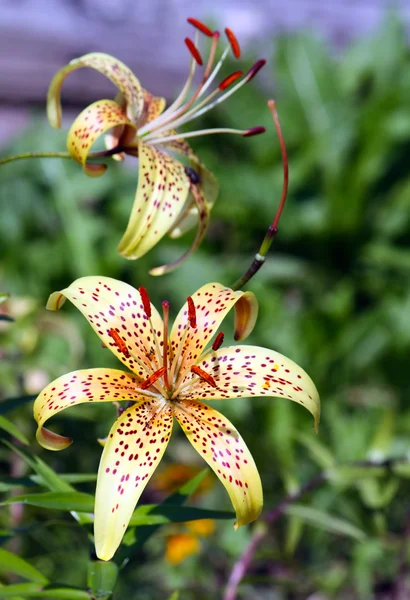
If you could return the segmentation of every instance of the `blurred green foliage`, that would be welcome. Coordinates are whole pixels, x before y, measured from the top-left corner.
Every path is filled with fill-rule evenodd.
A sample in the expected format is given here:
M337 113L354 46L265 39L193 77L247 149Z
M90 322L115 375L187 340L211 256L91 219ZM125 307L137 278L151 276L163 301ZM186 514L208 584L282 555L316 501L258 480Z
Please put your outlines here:
M274 399L239 400L219 406L241 431L261 472L267 511L319 471L328 469L328 481L288 510L256 555L252 569L240 587L240 598L304 598L317 591L325 598L375 598L394 593L407 575L410 474L410 366L410 173L407 157L410 147L410 53L404 30L397 17L390 15L372 38L359 40L337 57L317 38L303 33L275 40L268 83L272 82L289 155L291 185L279 234L265 266L249 286L260 300L260 317L249 343L270 347L294 359L312 376L322 396L323 416L319 437L314 436L309 415L296 406ZM236 136L198 139L193 147L220 181L220 194L206 241L195 255L175 273L155 280L147 275L148 269L176 258L189 245L189 235L177 241L166 240L137 262L126 262L114 250L126 225L136 187L137 169L132 161L127 169L112 163L102 179L87 179L77 165L61 160L33 160L4 166L0 178L1 291L11 294L0 309L16 321L0 323L1 347L0 378L3 398L36 393L51 378L80 367L117 366L79 313L67 304L58 315L42 309L50 292L65 287L79 276L94 274L108 275L148 289L154 304L169 298L174 316L187 295L211 279L230 285L246 270L273 216L282 185L280 153L266 104L266 92L252 82L200 123L205 126L267 126L268 134L245 140ZM162 528L142 548L119 579L114 597L163 598L180 588L184 600L214 598L251 536L251 527L233 533L232 524L218 521L216 538L207 540L202 550L207 560L190 556L180 568L166 564L163 557L167 530ZM13 548L50 580L85 588L88 545L83 531L73 522L32 506L10 516L17 530ZM105 436L114 415L114 408L81 406L55 417L54 428L76 438L72 447L59 454L46 453L33 441L29 449L60 473L95 473L101 450L95 438ZM52 131L37 117L28 131L7 149L7 153L64 149L65 134ZM175 435L165 460L196 465L196 459L185 440ZM35 430L29 403L7 415L31 441ZM229 509L228 498L217 484L198 504L210 508ZM5 445L0 451L13 477L23 477L26 467ZM374 461L379 468L349 467L350 461ZM80 492L93 493L92 481L77 484ZM149 487L143 498L151 502L156 492ZM10 514L5 510L1 519L6 529Z

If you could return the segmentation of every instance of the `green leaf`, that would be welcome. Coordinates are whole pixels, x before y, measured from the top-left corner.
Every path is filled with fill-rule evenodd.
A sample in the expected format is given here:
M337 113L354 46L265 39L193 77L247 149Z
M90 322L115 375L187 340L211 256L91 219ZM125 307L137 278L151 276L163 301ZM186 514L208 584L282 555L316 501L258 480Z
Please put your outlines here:
M354 525L338 517L335 517L326 512L307 506L295 504L288 506L285 510L286 514L298 517L307 523L331 533L346 536L361 541L366 538L366 533Z
M13 437L19 440L22 444L28 445L29 443L25 435L8 419L1 415L0 416L0 428L4 430L8 433Z
M9 297L9 294L5 293L0 293L0 305L7 301Z
M118 578L118 566L112 561L107 562L99 561L90 561L88 564L87 584L95 598L102 600L106 600L111 597Z
M48 583L47 578L42 575L36 568L22 558L4 549L0 548L0 569L20 576L34 582L44 584Z
M29 597L33 593L41 591L41 586L35 583L20 583L18 584L13 584L5 586L0 586L0 596L2 599L11 598L14 600L20 600L21 597Z
M46 492L35 494L23 494L6 499L1 505L7 505L19 503L43 508L72 511L91 512L94 510L94 496L78 492Z
M234 513L226 511L217 511L198 508L163 504L158 505L152 504L140 505L134 512L129 525L139 526L144 525L156 525L174 522L181 522L200 519L230 519L235 517ZM2 504L7 505L19 503L51 509L86 512L93 512L94 508L94 498L92 495L78 492L44 492L46 493L27 494L23 494L6 499Z

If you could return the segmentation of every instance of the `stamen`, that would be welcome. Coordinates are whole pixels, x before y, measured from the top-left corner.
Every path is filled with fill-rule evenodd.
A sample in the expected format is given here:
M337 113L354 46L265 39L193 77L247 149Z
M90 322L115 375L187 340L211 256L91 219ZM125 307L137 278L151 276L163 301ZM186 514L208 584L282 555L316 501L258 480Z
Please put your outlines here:
M197 375L203 380L210 384L211 386L216 388L218 386L217 385L213 377L209 374L199 367L194 365L195 366L192 366L190 370Z
M259 59L249 70L246 76L247 81L249 81L253 78L266 63L266 59Z
M112 328L108 330L108 334L113 340L115 344L119 350L126 358L130 358L130 354L128 348L126 344L119 334L115 329Z
M192 297L188 296L190 297L187 297L188 309L188 320L190 325L193 329L197 328L196 315L196 311L194 303Z
M205 25L200 21L194 18L188 18L187 21L196 28L206 35L206 36L211 37L213 36L213 32Z
M236 71L230 75L225 78L218 86L221 91L227 88L228 87L241 76L242 76L243 72L241 71Z
M236 59L240 58L241 54L240 46L238 41L235 35L229 28L225 28L225 33L231 46L234 55Z
M242 134L244 138L245 137L249 137L263 133L266 131L265 127L261 126L256 126L258 127L249 128L246 132Z
M138 288L139 294L140 292L141 299L146 316L149 318L151 317L151 305L147 290L143 287L142 286Z
M167 369L163 366L155 372L143 382L140 384L140 388L143 390L147 389L149 387L155 383L159 378L163 376L166 370Z
M168 339L169 317L169 302L165 300L162 302L163 312L164 329L163 336L163 358L164 378L164 382L166 389L170 389L168 374Z
M192 56L199 66L203 66L203 61L201 55L199 51L192 40L188 38L185 38L185 43Z
M247 133L250 129L244 130L240 130L229 128L217 128L213 129L209 129L193 131L188 133L182 133L169 136L161 137L150 137L145 138L145 142L150 145L162 144L171 141L206 135L225 133L241 135L242 136Z
M224 339L224 334L223 332L219 332L214 341L212 345L212 349L215 351L219 349L223 343Z

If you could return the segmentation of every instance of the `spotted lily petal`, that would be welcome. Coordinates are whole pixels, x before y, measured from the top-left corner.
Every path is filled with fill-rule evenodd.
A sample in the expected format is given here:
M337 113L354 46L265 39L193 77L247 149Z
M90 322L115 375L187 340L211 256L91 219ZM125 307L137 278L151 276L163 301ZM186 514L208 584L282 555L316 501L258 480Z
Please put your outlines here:
M58 71L53 78L49 88L47 99L47 113L49 122L53 127L58 128L61 126L61 108L60 95L61 87L67 75L73 71L85 67L89 67L94 69L104 75L114 83L123 95L126 106L125 115L135 124L137 124L144 108L144 91L138 80L129 68L119 60L107 54L101 53L91 53L75 59Z
M313 382L307 373L291 360L275 351L254 346L232 346L217 350L198 362L198 366L212 376L217 386L215 389L200 377L184 396L184 398L215 400L227 398L232 398L258 396L267 396L280 397L291 400L300 404L310 411L314 418L316 430L320 419L320 404L318 392Z
M138 141L139 167L139 176L137 192L127 229L119 245L118 250L121 255L130 259L138 258L150 250L169 230L175 222L183 208L188 195L190 183L182 164L169 155L163 153L153 147Z
M143 123L148 123L152 121L162 114L165 108L166 104L165 98L161 97L156 97L151 94L148 91L144 90L144 105L146 112L146 116Z
M231 308L235 307L235 339L244 340L251 332L257 319L258 305L256 298L252 292L234 291L218 283L211 283L200 288L192 297L196 312L196 328L186 328L188 311L188 303L184 304L175 321L170 335L171 349L173 353L180 352L181 356L179 371L194 364L212 337ZM184 347L179 349L182 342Z
M197 176L199 180L197 186L205 200L208 212L210 211L214 204L218 195L219 185L217 180L211 171L208 170L195 156L191 156L190 161L190 167ZM173 239L179 238L186 232L194 227L198 220L198 214L199 210L195 199L191 192L187 200L185 208L168 235Z
M199 402L182 400L175 405L174 413L176 418L193 446L212 468L227 490L236 513L237 520L235 528L251 522L257 518L261 511L263 503L263 497L260 477L253 459L245 443L238 432L228 419L214 409Z
M37 440L42 446L50 450L60 450L70 445L71 440L45 429L43 425L50 417L72 406L87 402L111 402L121 400L137 401L144 398L135 389L139 381L137 376L119 370L96 368L75 371L62 376L49 384L41 393L34 402L34 417L38 425Z
M128 119L119 105L114 100L100 100L90 105L80 113L73 123L69 131L67 141L67 148L73 159L81 164L86 174L90 176L97 176L103 174L106 169L106 165L87 163L87 157L92 147L98 138L109 130L114 128L117 132L117 136L121 127L121 140L125 143L130 139L134 138L136 130L135 125Z
M157 354L157 345L154 341L153 330L158 344L161 344L163 333L163 322L155 307L151 304L151 319L147 317L139 292L129 285L120 281L106 277L91 276L77 279L67 289L51 294L46 308L54 310L59 309L67 298L82 312L102 341L128 368L140 377L145 379L152 371L152 366L155 362Z
M187 260L192 253L199 247L205 235L208 228L210 213L209 207L200 189L195 186L191 186L192 191L196 204L198 224L196 234L190 248L178 259L168 264L150 270L150 274L156 276L171 272L177 268Z
M101 459L98 475L95 506L95 521L94 525L96 552L100 560L110 560L121 542L136 504L141 494L158 464L168 444L172 430L172 406L162 405L155 401L145 401L133 406L125 411L114 424L106 441Z

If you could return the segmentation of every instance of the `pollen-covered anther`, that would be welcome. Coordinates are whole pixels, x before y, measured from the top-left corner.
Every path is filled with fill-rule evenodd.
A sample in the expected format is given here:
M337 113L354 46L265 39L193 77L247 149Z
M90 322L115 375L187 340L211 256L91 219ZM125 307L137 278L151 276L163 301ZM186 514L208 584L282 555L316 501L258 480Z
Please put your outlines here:
M128 348L126 344L119 334L115 329L111 328L110 330L109 328L108 334L113 340L115 344L121 353L127 358L129 358L130 354Z
M245 137L249 137L265 133L266 130L265 127L261 126L257 126L257 127L250 128L243 133L242 136Z
M139 294L140 292L141 299L146 316L149 318L151 317L151 305L147 290L143 287L142 286L138 288Z
M185 38L185 43L192 56L199 66L203 66L203 61L201 55L199 51L192 40L189 38Z
M266 63L266 59L260 59L251 67L246 75L246 79L248 82L253 78Z
M236 59L240 58L241 54L240 46L238 41L234 33L229 28L225 28L225 33L227 37L234 55Z
M140 385L140 389L144 390L148 388L156 382L159 378L163 376L166 370L166 367L162 367L156 371L149 377L143 382Z
M187 21L196 28L203 33L209 37L212 37L213 33L207 26L200 21L194 18L188 18Z
M192 366L190 370L197 375L202 379L208 383L213 387L217 388L217 385L213 377L205 371L199 367L195 365L193 366Z
M190 327L194 329L197 328L196 316L196 312L195 305L191 296L187 297L188 309L188 319L190 326Z
M223 332L219 332L214 341L213 340L212 348L215 352L216 351L222 346L224 339L224 334Z
M223 91L224 90L237 80L237 79L243 75L243 71L239 70L226 77L219 85L219 90Z

